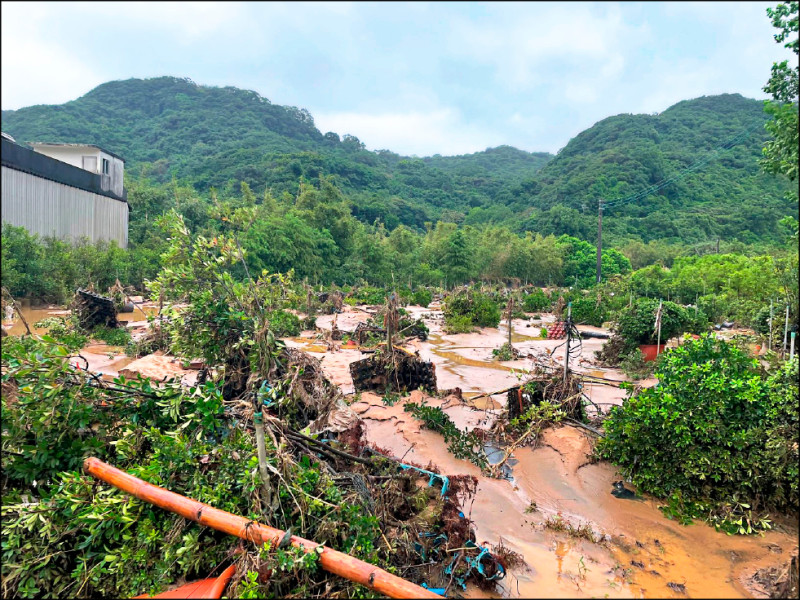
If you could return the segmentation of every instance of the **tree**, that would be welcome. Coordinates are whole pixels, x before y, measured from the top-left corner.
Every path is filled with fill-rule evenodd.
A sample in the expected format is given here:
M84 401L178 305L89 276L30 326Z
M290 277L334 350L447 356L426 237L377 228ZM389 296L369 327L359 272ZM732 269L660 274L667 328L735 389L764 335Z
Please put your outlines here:
M798 82L800 76L800 66L789 67L789 60L773 64L771 76L763 90L771 94L774 100L765 102L765 111L774 117L764 126L774 139L766 143L763 149L764 158L760 163L767 172L785 175L791 181L797 180L798 170ZM787 42L783 45L798 55L798 2L779 3L774 9L768 8L767 13L772 20L772 25L781 31L773 36L777 43Z
M448 283L460 283L464 281L468 278L469 274L470 254L467 245L467 240L462 230L458 229L449 237L445 257L445 270L447 277Z

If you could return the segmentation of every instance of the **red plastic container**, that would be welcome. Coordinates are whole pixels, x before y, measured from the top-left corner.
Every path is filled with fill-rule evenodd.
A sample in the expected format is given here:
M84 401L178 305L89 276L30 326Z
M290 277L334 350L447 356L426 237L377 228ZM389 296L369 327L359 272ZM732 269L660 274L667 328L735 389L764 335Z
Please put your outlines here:
M655 361L658 354L663 353L666 346L666 343L659 345L654 344L648 345L640 345L639 348L644 356L644 361Z

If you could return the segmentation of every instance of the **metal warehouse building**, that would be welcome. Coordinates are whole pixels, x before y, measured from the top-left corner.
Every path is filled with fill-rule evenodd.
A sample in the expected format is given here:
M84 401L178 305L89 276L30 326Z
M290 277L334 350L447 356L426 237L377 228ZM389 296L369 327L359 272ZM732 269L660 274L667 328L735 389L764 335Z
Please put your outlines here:
M0 156L2 168L2 221L17 226L22 226L41 237L49 236L71 241L85 237L92 241L116 241L121 248L127 248L129 207L123 184L124 161L119 156L93 145L38 143L30 143L32 150L19 144L3 132Z

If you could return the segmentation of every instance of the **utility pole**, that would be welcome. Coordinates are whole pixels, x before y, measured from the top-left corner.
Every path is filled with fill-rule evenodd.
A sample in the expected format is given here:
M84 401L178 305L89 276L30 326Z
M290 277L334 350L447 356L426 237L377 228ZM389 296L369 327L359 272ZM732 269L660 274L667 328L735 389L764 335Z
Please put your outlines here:
M566 323L566 333L567 331L566 345L564 363L564 369L563 378L566 382L569 369L570 347L571 323L571 301L568 304L568 313Z
M602 240L602 213L603 215L602 199L598 199L598 231L597 254L596 282L599 284L601 280L601 262Z

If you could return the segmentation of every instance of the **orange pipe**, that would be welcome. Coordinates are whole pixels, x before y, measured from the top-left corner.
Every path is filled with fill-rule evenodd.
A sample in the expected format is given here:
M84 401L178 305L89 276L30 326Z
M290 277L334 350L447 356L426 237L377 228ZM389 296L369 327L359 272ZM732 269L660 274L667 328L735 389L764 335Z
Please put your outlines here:
M217 599L221 598L225 588L235 573L236 569L236 565L230 565L218 578L209 578L193 582L165 592L152 596L145 594L133 597L133 600L157 598L164 599L172 598L175 599Z
M216 530L261 544L268 542L274 547L283 537L285 532L218 509L151 484L113 467L94 457L85 458L83 467L86 472L142 500ZM380 568L324 546L319 561L324 570L369 588L392 598L443 598L437 594L385 571ZM291 536L291 544L308 552L315 552L320 545L298 536Z

